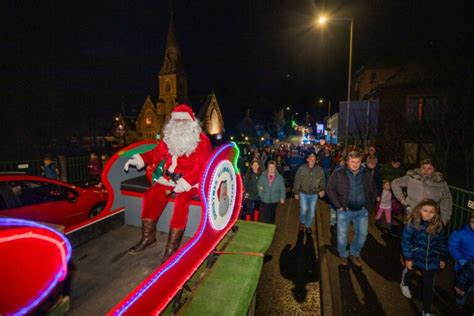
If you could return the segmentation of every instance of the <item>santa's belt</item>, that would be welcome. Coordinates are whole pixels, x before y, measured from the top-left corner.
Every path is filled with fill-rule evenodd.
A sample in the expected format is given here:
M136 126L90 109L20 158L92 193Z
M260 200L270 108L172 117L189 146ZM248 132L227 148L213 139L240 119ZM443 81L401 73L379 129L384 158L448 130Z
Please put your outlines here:
M181 177L182 179L183 174L181 173L170 173L169 171L165 170L164 174L170 179L175 182L179 180Z

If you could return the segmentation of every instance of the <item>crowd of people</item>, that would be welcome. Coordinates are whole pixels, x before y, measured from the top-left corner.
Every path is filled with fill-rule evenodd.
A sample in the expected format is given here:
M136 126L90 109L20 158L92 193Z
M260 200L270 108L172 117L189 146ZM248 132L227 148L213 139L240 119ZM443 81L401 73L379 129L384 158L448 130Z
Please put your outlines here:
M402 223L401 252L404 269L401 277L400 288L404 297L411 298L410 282L416 271L423 276L423 315L431 315L435 275L443 269L450 253L454 259L456 276L454 289L458 308L462 309L470 292L474 291L474 214L463 230L453 232L448 239L447 229L452 213L452 196L443 175L435 169L434 163L428 159L421 161L419 168L407 171L402 165L401 157L394 156L385 164L379 163L376 147L357 148L353 147L345 149L340 145L330 145L322 141L318 144L298 146L282 143L262 148L248 146L243 149L239 163L244 175L245 198L242 219L261 221L274 224L277 205L292 197L299 202L299 232L311 233L317 207L317 200L322 199L329 207L331 214L331 231L337 235L337 249L341 266L347 266L349 262L358 267L362 266L361 254L368 234L368 216L375 216L376 226L392 231L394 215ZM348 246L349 227L352 222L353 229L352 241Z

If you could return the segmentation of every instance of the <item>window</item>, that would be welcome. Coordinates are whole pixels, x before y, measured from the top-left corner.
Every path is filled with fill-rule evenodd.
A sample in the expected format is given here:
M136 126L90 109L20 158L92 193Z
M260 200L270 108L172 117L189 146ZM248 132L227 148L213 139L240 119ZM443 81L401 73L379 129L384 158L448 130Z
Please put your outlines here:
M431 121L436 120L440 112L440 103L438 98L433 96L410 96L407 101L406 108L406 116L407 120L412 121L422 121L420 120Z
M2 182L1 184L0 182L0 210L3 210L8 209L7 202L8 196L10 195L7 189L7 187L6 183Z
M372 73L371 71L370 78L370 83L376 83L377 79L377 72L373 71Z
M171 91L171 86L169 81L166 81L165 86L165 92L170 93Z
M148 117L145 118L145 122L147 126L150 126L152 123L152 118L148 116Z
M46 182L28 181L12 181L8 183L14 195L18 198L22 205L22 206L26 206L43 203L54 202L67 200L70 198L75 198L79 195L76 191L54 184Z

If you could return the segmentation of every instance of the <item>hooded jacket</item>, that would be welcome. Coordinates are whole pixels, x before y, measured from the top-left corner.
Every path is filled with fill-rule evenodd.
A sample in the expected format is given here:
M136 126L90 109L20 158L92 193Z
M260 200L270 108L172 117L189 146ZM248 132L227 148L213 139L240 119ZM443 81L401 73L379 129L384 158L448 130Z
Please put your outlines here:
M454 259L456 260L455 271L459 270L466 262L474 258L474 232L469 224L466 224L463 228L452 233L449 239L449 251Z
M443 176L440 172L435 172L431 177L424 177L421 173L421 169L417 169L408 171L406 176L393 180L391 186L392 186L392 190L396 198L400 201L404 199L404 195L401 188L406 188L407 192L406 201L409 207L414 207L420 202L425 199L431 199L438 203L440 207L441 215L443 221L448 222L451 216L452 210L452 197L448 186Z

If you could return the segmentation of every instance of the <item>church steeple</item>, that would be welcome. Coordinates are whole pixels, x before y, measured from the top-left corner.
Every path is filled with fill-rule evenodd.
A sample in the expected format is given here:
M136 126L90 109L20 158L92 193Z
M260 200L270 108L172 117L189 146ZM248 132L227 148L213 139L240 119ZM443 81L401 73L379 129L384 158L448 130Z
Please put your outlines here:
M164 56L164 60L159 74L162 75L176 73L183 73L184 71L182 64L181 55L176 35L176 29L173 9L171 3L171 9L170 20L167 37L165 52Z
M162 126L176 105L183 103L189 104L187 79L185 73L180 50L178 44L176 33L175 19L171 0L170 13L170 19L164 55L164 60L158 75L158 86L159 96L156 108L160 122L160 126Z

